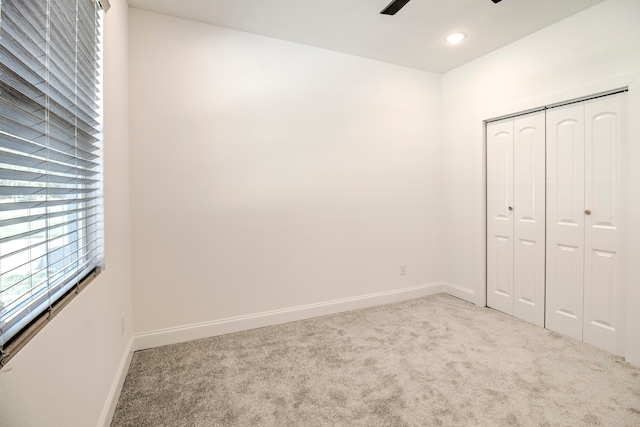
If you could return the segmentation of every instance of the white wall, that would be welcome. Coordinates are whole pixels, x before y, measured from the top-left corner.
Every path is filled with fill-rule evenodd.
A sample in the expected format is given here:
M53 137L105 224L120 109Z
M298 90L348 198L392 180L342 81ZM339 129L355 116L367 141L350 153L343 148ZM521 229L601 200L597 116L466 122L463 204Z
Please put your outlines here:
M470 300L485 305L485 233L483 120L502 115L631 84L630 96L632 103L629 167L630 190L629 199L630 236L629 300L629 319L628 360L640 364L640 317L640 272L634 259L640 259L640 203L638 199L640 155L637 145L640 133L633 117L638 117L638 94L640 86L634 77L640 69L640 3L636 0L607 0L602 3L443 75L444 111L444 215L446 259L446 280L476 293Z
M81 427L97 425L110 418L112 396L119 392L120 371L127 368L127 357L131 343L131 286L128 152L127 61L127 5L125 0L111 0L112 7L105 19L105 189L106 255L107 269L82 292L0 371L0 426L48 426ZM120 332L120 316L124 313L128 322L124 336Z
M443 275L440 241L441 137L441 79L435 74L157 14L131 8L130 19L131 142L134 309L136 334L161 330L437 282ZM400 263L408 264L407 276L399 276Z

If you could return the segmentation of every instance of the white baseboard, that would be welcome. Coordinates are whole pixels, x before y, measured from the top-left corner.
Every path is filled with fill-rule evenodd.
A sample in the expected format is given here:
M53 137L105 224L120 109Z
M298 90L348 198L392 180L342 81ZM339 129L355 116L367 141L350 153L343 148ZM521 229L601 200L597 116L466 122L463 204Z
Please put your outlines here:
M461 286L453 283L443 282L443 292L471 303L476 304L477 297L475 291Z
M134 351L198 339L274 325L347 311L402 301L443 292L445 283L441 282L433 283L406 288L313 304L236 317L173 328L148 332L134 335Z
M110 427L120 395L133 355L134 338L132 336L127 345L108 395L101 415L98 423L98 427Z

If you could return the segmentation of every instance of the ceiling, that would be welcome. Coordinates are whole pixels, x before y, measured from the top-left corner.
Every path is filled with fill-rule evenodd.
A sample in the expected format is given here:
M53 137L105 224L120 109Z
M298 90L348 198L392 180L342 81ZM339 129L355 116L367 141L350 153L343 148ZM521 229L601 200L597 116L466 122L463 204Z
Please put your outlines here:
M391 0L129 0L129 6L299 43L439 73L443 73L585 9L604 0L504 0L496 4L489 0L412 0L394 16L378 14ZM453 32L465 32L468 38L456 46L444 43L445 36Z

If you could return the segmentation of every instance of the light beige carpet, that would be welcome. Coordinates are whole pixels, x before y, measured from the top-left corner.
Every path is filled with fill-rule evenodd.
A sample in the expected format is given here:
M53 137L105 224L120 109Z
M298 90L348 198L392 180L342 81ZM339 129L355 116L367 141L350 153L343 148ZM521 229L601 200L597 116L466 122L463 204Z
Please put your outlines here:
M135 353L113 420L113 426L435 426L576 426L591 425L640 427L640 370L632 367L616 356L492 310L480 308L446 295L441 294L410 301L142 351Z

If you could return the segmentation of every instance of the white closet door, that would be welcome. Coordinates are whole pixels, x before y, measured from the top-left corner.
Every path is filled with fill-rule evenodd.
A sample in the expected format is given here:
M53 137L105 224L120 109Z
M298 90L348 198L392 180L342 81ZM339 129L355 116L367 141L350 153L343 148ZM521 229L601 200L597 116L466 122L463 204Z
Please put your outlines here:
M513 204L513 118L487 124L487 256L487 305L491 307L509 314L513 314L513 214L512 210Z
M617 94L585 102L585 213L585 264L584 297L584 320L583 341L617 354L623 354L624 350L624 293L622 276L623 258L620 253L624 231L621 200L622 115L624 111L625 94Z
M583 316L584 238L584 103L578 103L548 110L546 119L547 135L547 248L546 308L545 323L547 328L582 341Z
M514 211L514 279L513 284L514 306L514 316L540 326L544 326L545 301L545 138L545 113L542 111L514 119Z

